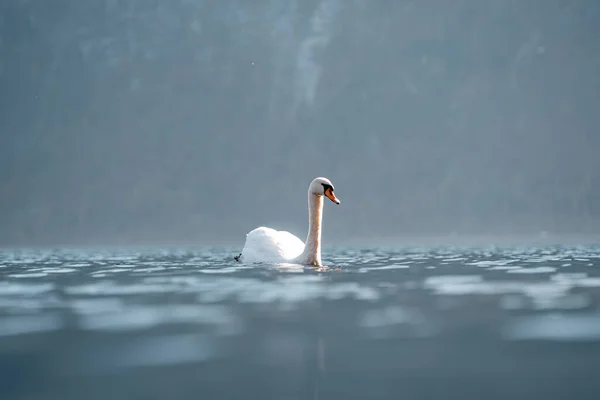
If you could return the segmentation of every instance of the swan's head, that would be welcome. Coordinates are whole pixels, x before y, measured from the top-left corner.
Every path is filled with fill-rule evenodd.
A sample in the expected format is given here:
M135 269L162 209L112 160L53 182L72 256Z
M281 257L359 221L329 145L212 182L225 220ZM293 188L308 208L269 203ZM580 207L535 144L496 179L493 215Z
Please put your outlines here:
M315 195L320 196L325 196L329 199L336 204L340 205L340 200L335 196L334 191L334 187L330 180L326 178L322 177L318 177L313 180L309 188L309 192Z

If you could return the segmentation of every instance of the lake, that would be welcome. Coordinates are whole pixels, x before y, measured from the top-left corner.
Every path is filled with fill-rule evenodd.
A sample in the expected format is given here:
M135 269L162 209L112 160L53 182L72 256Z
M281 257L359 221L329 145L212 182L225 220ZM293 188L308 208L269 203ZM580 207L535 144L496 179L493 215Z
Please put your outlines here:
M600 385L600 245L525 245L521 246L437 247L331 247L323 249L323 260L329 267L316 269L290 265L243 265L232 260L239 248L0 249L0 399L291 399L568 399L597 399Z

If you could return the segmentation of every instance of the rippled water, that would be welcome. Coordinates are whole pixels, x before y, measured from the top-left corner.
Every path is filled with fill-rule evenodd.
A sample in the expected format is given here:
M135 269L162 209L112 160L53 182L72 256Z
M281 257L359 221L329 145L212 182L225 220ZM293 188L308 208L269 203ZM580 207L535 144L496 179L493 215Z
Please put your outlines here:
M330 268L312 269L289 265L242 265L232 260L236 249L50 250L3 250L0 255L0 399L129 399L133 398L286 399L435 399L452 397L474 399L572 399L596 399L600 389L597 377L600 365L600 247L591 246L463 248L331 248L323 251Z

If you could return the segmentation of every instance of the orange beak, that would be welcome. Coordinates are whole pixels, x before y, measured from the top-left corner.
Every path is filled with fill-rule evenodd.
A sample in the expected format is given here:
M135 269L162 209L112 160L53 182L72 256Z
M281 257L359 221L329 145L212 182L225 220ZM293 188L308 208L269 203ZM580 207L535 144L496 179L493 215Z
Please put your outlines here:
M334 192L331 188L327 188L325 192L325 196L327 197L333 202L338 205L340 204L340 200L335 196Z

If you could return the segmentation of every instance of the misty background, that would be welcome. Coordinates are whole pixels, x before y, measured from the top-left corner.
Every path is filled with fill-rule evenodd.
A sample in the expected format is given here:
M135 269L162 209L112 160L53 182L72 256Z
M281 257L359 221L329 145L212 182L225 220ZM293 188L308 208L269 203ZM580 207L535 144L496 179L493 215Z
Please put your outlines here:
M203 243L228 242L242 247L245 233L259 225L289 230L304 240L307 223L306 189L315 176L332 179L342 206L325 203L324 236L325 241L436 235L595 234L600 233L600 2L593 0L549 1L415 0L169 0L4 0L0 5L0 244L13 245L174 242Z

